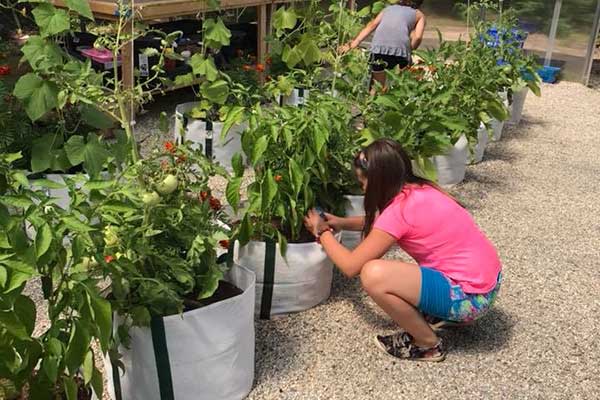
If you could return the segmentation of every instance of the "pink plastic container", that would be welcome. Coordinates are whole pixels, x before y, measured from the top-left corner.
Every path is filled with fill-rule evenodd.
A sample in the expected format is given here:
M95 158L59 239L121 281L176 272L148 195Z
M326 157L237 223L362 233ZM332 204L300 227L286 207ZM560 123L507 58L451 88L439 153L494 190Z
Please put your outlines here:
M83 55L97 62L102 63L113 62L113 54L110 50L102 49L88 48L90 49L85 49L81 51ZM118 61L120 61L122 57L118 56Z

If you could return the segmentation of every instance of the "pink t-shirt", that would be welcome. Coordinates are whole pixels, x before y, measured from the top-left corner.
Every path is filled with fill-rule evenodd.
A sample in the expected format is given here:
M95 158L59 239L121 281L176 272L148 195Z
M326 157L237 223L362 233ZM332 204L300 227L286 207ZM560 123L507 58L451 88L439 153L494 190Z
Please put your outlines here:
M497 253L493 245L480 230L468 212L447 195L428 185L406 185L403 189L375 220L373 228L384 231L396 238L400 247L410 255L421 266L436 269L461 286L465 293L487 293L495 287L501 266Z

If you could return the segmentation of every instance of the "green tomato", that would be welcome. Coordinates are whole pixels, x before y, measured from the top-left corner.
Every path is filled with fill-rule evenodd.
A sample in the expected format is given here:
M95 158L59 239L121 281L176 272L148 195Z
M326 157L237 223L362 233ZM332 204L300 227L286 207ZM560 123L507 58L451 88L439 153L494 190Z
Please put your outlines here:
M163 181L157 185L157 191L161 194L170 194L174 192L177 188L179 183L177 177L174 175L170 174L165 177Z
M160 195L155 191L151 191L153 192L144 193L142 197L142 200L145 205L149 206L153 206L159 203L160 201Z
M505 65L502 69L502 71L506 74L510 74L512 71L512 66L510 65Z

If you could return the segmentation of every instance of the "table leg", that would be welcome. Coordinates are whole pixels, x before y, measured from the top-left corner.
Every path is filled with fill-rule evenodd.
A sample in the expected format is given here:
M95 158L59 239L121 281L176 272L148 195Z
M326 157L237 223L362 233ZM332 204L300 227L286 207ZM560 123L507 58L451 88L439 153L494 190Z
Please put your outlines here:
M267 7L266 3L261 5L257 6L257 21L258 25L257 44L257 62L264 65L266 60L267 48L266 38L267 34ZM264 84L265 75L262 71L259 75L260 82Z

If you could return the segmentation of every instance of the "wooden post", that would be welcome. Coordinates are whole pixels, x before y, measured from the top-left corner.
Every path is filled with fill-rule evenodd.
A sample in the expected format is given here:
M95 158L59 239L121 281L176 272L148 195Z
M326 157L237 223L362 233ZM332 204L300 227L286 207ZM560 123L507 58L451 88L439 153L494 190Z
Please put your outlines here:
M261 5L257 6L257 21L258 25L257 44L257 62L264 65L266 60L267 48L266 38L267 34L267 7L266 3ZM265 75L262 71L259 76L261 83L264 83Z
M348 8L353 11L355 10L355 0L349 0L348 3Z

